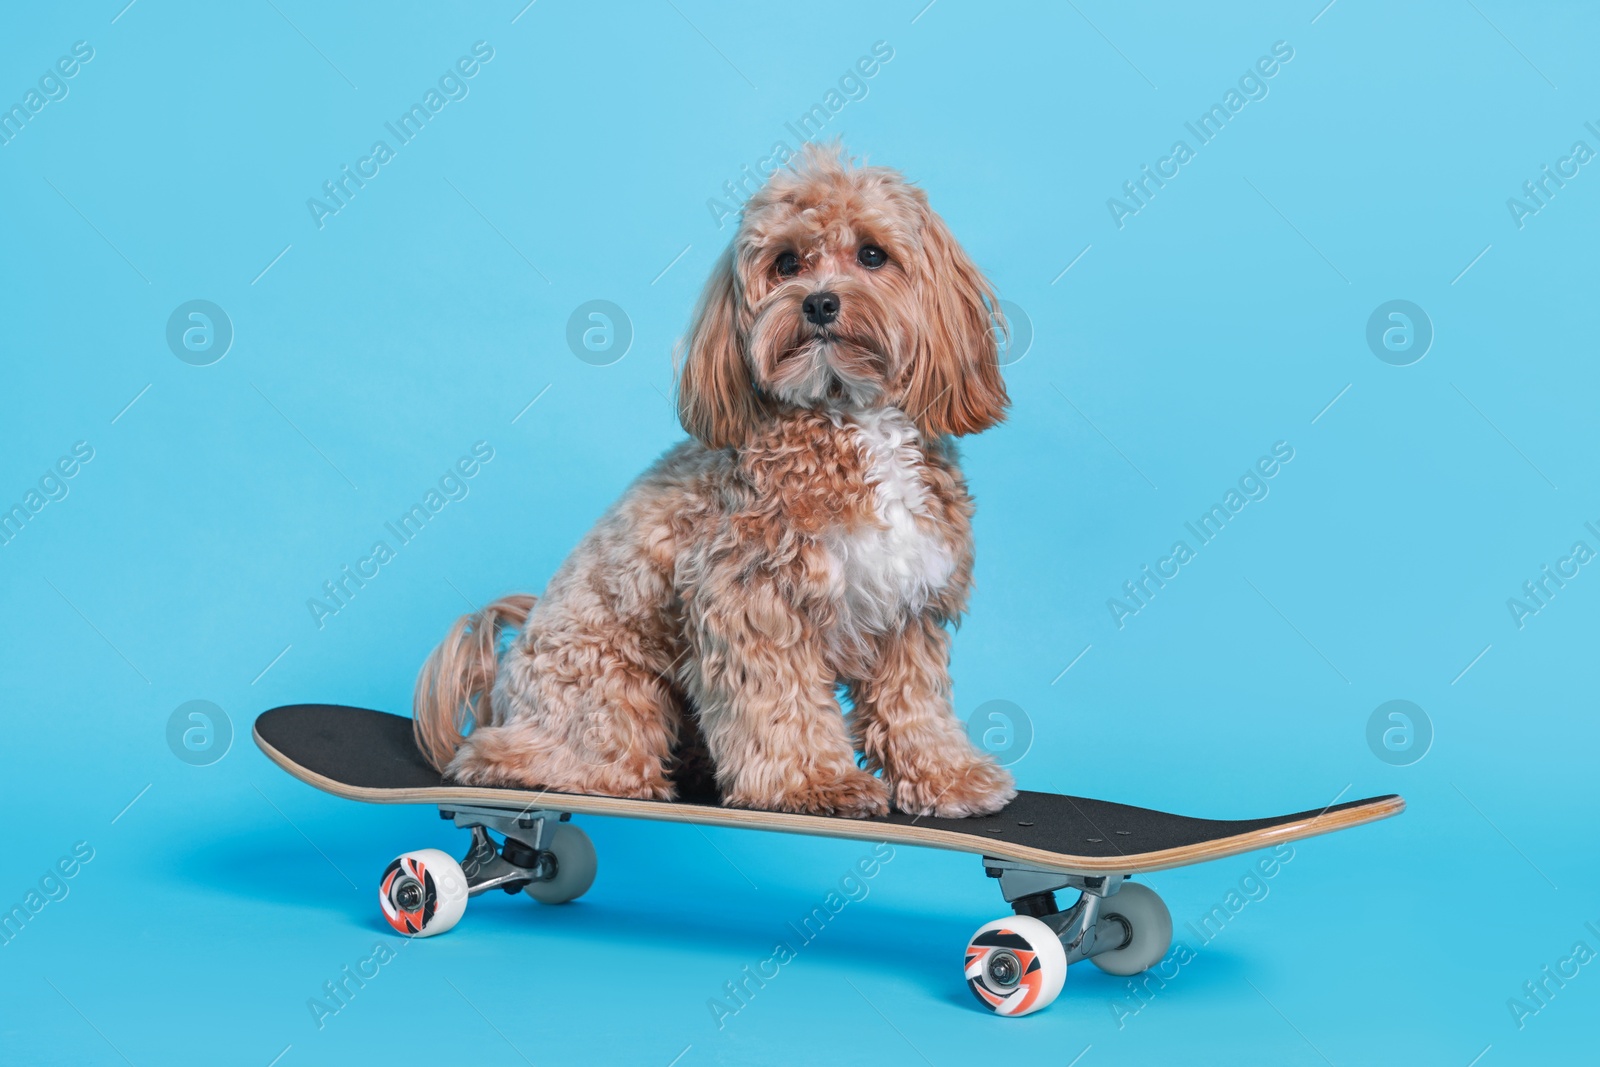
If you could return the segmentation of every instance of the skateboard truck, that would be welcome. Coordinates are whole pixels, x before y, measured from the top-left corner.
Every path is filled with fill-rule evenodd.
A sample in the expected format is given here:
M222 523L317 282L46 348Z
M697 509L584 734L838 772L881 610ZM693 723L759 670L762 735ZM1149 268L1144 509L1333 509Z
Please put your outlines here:
M440 817L471 831L471 843L460 863L470 897L498 888L511 894L535 884L554 882L562 872L554 841L562 824L570 822L570 813L541 809L523 809L454 805L448 807L440 805ZM490 829L502 835L503 843L498 846L490 835ZM570 833L582 833L574 827L565 827Z
M1164 958L1171 944L1171 914L1155 892L1143 884L1128 882L1126 874L1072 874L1040 868L1018 861L984 855L985 873L999 881L1002 893L1015 914L986 924L971 937L966 952L965 976L971 991L987 1009L1002 1015L1025 1015L1051 1002L1062 989L1069 964L1087 959L1105 972L1125 977L1145 970ZM1078 889L1079 899L1065 911L1058 907L1054 893L1061 889Z
M1103 904L1122 887L1125 875L1072 875L1029 867L1015 861L984 857L985 873L999 881L1003 897L1012 905L1015 914L1038 919L1055 932L1065 950L1068 964L1127 947L1133 937L1130 925L1121 914L1104 913ZM1060 889L1076 889L1080 893L1078 900L1066 910L1058 909L1055 892Z
M520 890L540 903L562 904L581 896L593 883L597 868L595 850L585 832L570 823L570 813L531 807L439 804L440 817L472 832L468 851L460 862L438 849L419 849L399 855L385 870L379 892L380 906L393 929L412 937L432 936L450 930L462 917L468 899L498 887L509 894ZM500 833L504 841L498 845L490 832Z

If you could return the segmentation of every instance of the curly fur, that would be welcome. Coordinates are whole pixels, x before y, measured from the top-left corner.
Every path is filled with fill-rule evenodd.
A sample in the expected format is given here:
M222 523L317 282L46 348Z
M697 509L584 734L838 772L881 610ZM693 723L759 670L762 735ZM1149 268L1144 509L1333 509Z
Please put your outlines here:
M1007 402L991 328L992 292L918 189L887 168L854 166L836 152L809 148L790 170L780 172L747 204L738 233L712 274L679 357L679 412L692 439L676 446L635 482L559 568L540 599L509 597L457 623L419 676L415 705L417 740L432 761L456 781L655 799L708 795L732 806L860 817L889 810L956 816L997 811L1016 794L1009 774L971 746L951 706L948 629L965 609L972 577L971 503L950 439L1000 422ZM825 291L838 295L838 319L818 326L802 312L807 296ZM871 270L856 258L864 243L884 249L888 262ZM520 624L520 633L496 665L499 630ZM775 264L785 251L798 257L799 270L784 275ZM835 694L847 685L853 711L843 717Z

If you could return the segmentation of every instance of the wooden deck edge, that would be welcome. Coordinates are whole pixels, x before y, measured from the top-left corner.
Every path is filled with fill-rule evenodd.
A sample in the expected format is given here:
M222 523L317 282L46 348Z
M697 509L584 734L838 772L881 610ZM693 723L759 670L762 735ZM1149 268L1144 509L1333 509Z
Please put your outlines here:
M890 824L703 805L675 804L668 810L656 803L608 797L475 787L380 789L343 784L299 765L279 752L253 728L254 740L268 758L296 778L324 792L347 799L380 804L471 805L542 807L565 812L769 831L866 841L883 841L1012 860L1047 870L1073 874L1133 874L1153 872L1241 854L1389 818L1405 810L1405 800L1396 796L1267 828L1178 848L1113 857L1080 857L916 825Z

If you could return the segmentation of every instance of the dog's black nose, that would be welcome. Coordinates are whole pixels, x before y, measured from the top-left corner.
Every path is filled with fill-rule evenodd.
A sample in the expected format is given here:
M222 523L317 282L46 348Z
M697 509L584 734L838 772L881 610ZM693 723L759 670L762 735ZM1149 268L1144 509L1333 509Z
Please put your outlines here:
M822 291L808 295L803 302L802 309L807 320L815 325L822 326L830 324L837 318L840 306L838 295L831 291Z

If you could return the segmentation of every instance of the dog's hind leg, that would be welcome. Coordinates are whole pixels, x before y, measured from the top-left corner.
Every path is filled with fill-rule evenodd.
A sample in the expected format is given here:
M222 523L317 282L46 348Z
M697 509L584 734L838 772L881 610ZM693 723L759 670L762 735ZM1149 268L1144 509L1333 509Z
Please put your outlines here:
M670 801L676 793L667 773L682 711L671 689L668 663L641 662L592 637L547 633L532 641L520 641L505 654L493 694L495 724L473 730L447 769L447 776L462 784L523 786L556 791Z

